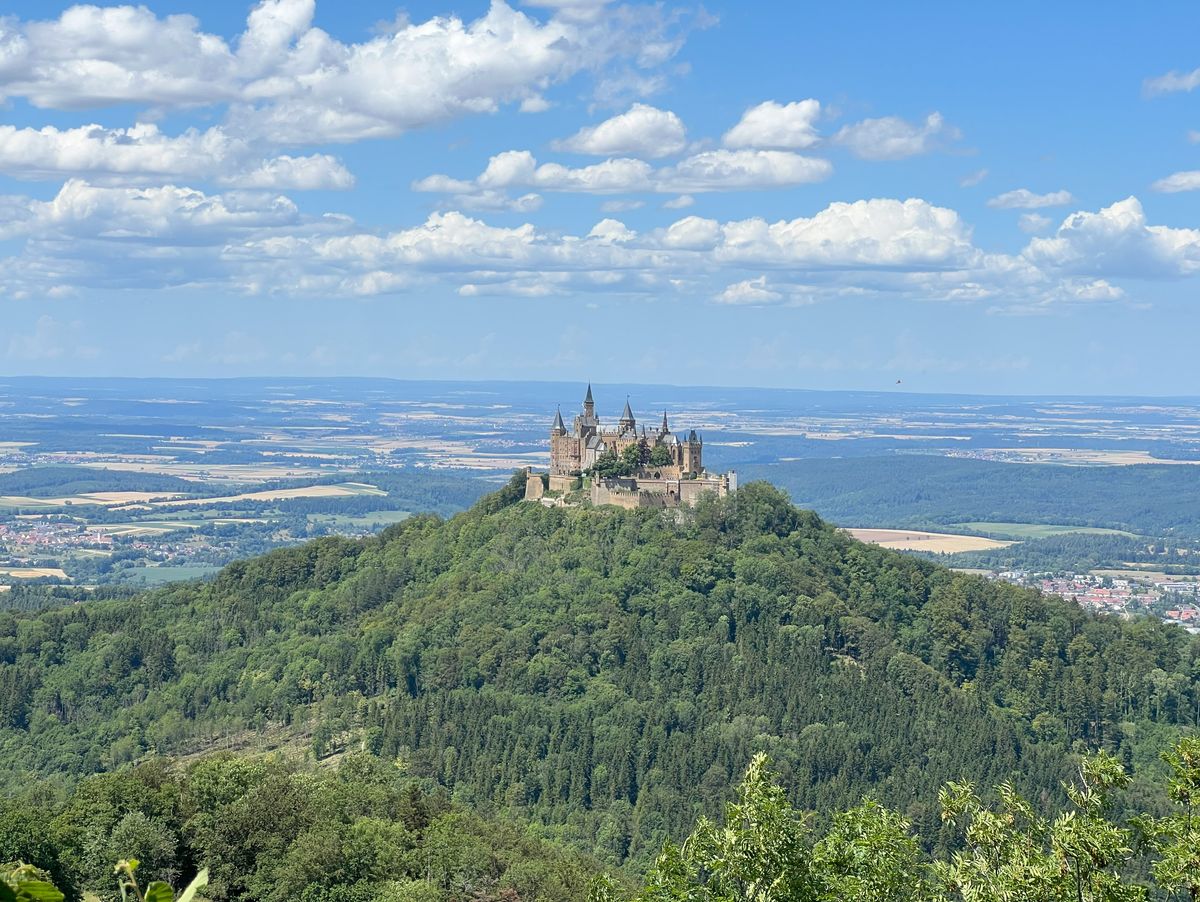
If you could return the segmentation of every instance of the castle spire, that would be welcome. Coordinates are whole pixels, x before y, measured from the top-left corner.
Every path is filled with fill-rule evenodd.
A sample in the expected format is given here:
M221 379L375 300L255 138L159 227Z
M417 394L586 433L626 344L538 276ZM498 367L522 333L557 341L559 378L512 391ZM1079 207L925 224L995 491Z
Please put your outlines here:
M632 412L629 400L627 395L627 398L620 422L623 425L627 424L632 426L636 422Z
M583 417L586 422L592 424L596 423L595 412L595 407L590 383L589 382L583 404Z
M552 427L552 433L558 435L566 435L566 428L561 415L561 410L557 409L554 421Z
M660 432L663 434L665 434L669 432L667 413L664 408Z

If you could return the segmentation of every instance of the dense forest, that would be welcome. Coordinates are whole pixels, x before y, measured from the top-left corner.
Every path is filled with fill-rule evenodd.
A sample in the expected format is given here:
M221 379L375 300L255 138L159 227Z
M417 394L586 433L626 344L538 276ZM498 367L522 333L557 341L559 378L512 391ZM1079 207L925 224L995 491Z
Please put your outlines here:
M449 800L444 790L406 774L402 765L363 753L346 756L335 770L304 771L281 757L212 755L191 763L153 760L118 773L87 778L71 795L51 796L35 787L0 803L0 855L13 859L0 867L0 899L22 902L84 901L193 902L198 891L216 902L561 902L586 899L590 902L1140 902L1200 898L1200 737L1182 738L1162 756L1167 776L1158 787L1164 814L1128 809L1130 777L1118 760L1105 752L1085 756L1063 790L1068 802L1058 811L1045 815L1006 783L982 793L973 782L950 782L937 794L941 818L954 850L930 857L902 814L869 797L819 824L790 803L764 755L756 755L719 818L701 818L683 844L666 841L634 891L634 880L513 823L480 816Z
M0 613L0 778L12 790L34 775L62 783L158 755L188 755L227 743L307 749L319 759L356 747L406 762L414 775L438 781L463 803L518 818L611 864L646 862L702 814L713 814L754 753L769 753L795 805L821 813L851 807L867 792L899 810L931 849L947 842L936 803L938 787L965 774L986 784L1007 781L1048 805L1058 797L1074 751L1104 747L1137 772L1147 772L1176 729L1200 723L1200 641L1149 619L1126 622L1087 615L1074 605L856 542L762 483L684 513L555 508L516 503L523 486L517 481L449 521L421 515L365 540L323 539L229 566L213 583L173 586L135 598Z
M1200 538L1200 477L1192 465L1159 465L1078 467L1005 463L916 454L872 458L810 459L739 467L743 478L766 479L786 490L797 502L842 526L933 527L976 521L1061 524L1121 529L1144 535Z
M481 816L452 801L442 788L408 774L394 762L361 753L344 757L337 766L314 772L282 757L217 754L186 763L155 759L119 772L86 778L69 795L28 784L0 805L0 859L24 862L72 899L85 891L108 902L135 896L121 893L113 864L122 860L137 859L136 878L144 888L157 882L180 888L206 868L205 898L251 902L434 902L445 899L468 900L575 902L585 898L600 866L583 854L532 837L513 824ZM5 898L0 867L0 898Z
M49 498L97 492L159 492L163 494L195 492L197 484L178 477L158 474L68 466L41 466L23 468L0 474L0 495L13 495L42 498Z
M1152 565L1152 569L1174 574L1192 574L1200 572L1200 548L1194 540L1185 543L1109 534L1069 533L1024 541L1004 547L942 556L942 561L952 566L1004 570L1059 571L1082 572L1097 568L1124 568L1131 563Z

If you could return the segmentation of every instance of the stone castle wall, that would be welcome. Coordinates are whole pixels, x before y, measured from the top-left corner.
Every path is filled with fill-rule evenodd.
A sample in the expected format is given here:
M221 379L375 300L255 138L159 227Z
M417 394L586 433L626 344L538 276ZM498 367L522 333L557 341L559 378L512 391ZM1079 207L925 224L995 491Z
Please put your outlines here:
M543 497L545 488L542 477L538 474L528 470L525 487L525 500L530 501L538 501Z
M590 499L594 505L611 504L629 509L638 508L661 508L695 504L707 492L723 498L736 488L736 476L730 475L704 477L697 479L661 479L634 477L624 478L593 479Z
M564 493L573 491L580 487L581 479L578 477L562 474L551 474L549 478L549 491Z

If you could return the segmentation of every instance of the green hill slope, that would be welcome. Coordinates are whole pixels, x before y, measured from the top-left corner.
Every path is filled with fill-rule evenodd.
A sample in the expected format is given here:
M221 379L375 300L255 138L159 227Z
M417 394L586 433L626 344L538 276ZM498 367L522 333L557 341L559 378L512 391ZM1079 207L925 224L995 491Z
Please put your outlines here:
M790 504L768 485L750 485L733 498L674 517L660 512L545 508L515 503L516 485L448 521L419 516L361 543L330 538L230 566L214 583L173 587L130 600L0 616L0 779L17 786L31 773L76 775L113 768L149 753L188 754L232 741L245 745L303 742L322 755L352 744L404 759L413 772L442 781L460 801L517 815L610 861L647 859L667 835L682 835L698 813L715 809L756 751L767 751L799 806L828 812L851 806L868 790L905 813L929 840L939 832L935 790L964 775L986 784L1011 777L1024 791L1055 793L1073 748L1107 746L1137 764L1145 757L1142 723L1197 724L1199 642L1157 623L1099 619L1059 601L858 543Z

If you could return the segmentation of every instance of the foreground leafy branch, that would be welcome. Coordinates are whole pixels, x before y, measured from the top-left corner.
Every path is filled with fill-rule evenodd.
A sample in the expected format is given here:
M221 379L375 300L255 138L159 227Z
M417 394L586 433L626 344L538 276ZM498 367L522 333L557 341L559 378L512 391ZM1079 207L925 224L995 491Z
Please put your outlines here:
M996 787L993 801L985 801L970 783L949 783L939 794L943 823L959 833L961 848L945 860L925 861L905 819L872 800L835 816L827 833L816 841L769 772L764 756L755 757L721 826L702 818L683 846L666 845L632 902L1053 902L1134 902L1151 898L1150 892L1183 890L1195 901L1200 893L1200 738L1185 738L1164 756L1172 772L1166 792L1179 811L1163 818L1138 817L1125 826L1113 819L1114 796L1130 783L1119 761L1104 751L1081 760L1076 780L1064 787L1071 808L1053 817L1043 816L1008 783ZM1150 866L1157 885L1139 884L1134 865L1135 835L1146 835L1155 857ZM609 881L594 883L590 902L616 902L623 897Z
M633 894L611 876L597 877L588 889L589 902L1143 902L1200 897L1200 737L1183 738L1163 756L1170 772L1164 791L1172 809L1165 815L1119 816L1130 779L1118 759L1103 751L1083 758L1064 790L1068 808L1046 815L1005 782L984 794L969 782L949 782L939 794L943 837L956 851L933 859L924 855L907 819L871 798L832 817L819 836L773 775L765 755L755 756L719 820L701 818L682 844L666 843ZM74 884L120 902L197 902L202 887L217 902L284 902L564 902L581 898L589 877L586 863L554 858L549 848L514 836L502 842L500 825L480 823L422 794L376 757L352 755L334 776L313 777L249 759L215 757L192 766L185 793L196 805L189 818L197 837L195 861L212 867L212 886L205 867L178 896L163 876L181 871L145 866L157 878L141 885L138 859L124 858L115 865L116 892L81 874ZM78 891L29 864L0 865L0 902L64 902ZM307 827L294 814L315 798L324 819ZM120 841L132 850L155 847L146 831ZM346 806L373 816L337 820L337 810ZM90 833L106 850L115 846L111 837ZM90 791L88 805L103 806L103 794Z
M143 892L138 883L135 874L140 862L136 859L119 860L114 870L120 889L123 902L193 902L198 891L208 885L208 869L202 869L177 898L169 884L161 880L151 881Z

